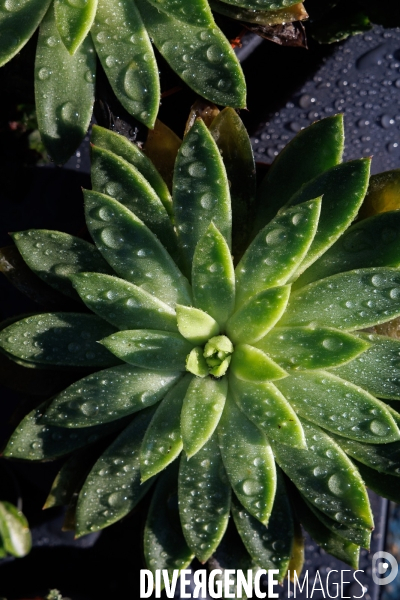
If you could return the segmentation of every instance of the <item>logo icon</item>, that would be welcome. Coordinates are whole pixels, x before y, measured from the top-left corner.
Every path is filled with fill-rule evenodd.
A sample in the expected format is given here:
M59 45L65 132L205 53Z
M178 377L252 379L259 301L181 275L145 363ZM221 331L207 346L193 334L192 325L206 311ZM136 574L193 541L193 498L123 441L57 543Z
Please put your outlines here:
M379 551L373 555L372 564L372 576L374 583L381 586L386 585L392 582L396 577L398 573L398 564L394 556L387 552L383 551ZM381 576L387 574L383 577Z

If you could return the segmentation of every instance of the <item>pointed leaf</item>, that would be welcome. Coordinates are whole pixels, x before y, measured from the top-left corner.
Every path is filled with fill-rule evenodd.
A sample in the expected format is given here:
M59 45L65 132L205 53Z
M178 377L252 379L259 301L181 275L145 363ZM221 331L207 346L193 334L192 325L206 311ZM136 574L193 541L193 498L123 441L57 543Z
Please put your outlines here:
M295 271L307 252L314 237L317 228L321 204L321 197L298 206L287 209L276 217L260 231L245 253L235 270L237 291L236 306L239 306L255 294L269 288L285 284Z
M113 90L118 99L127 111L150 128L154 126L159 106L160 92L158 70L152 46L147 32L135 3L128 0L99 0L95 18L91 32L92 38L98 55Z
M231 371L237 378L247 382L253 382L258 383L270 380L280 379L287 376L287 373L261 350L247 344L240 344L235 347L232 357L231 366Z
M139 148L135 143L131 142L122 135L116 133L97 125L93 125L92 130L91 140L94 145L113 153L135 166L155 191L170 216L172 216L172 199L167 186L163 179L151 161Z
M154 129L149 130L146 142L144 148L144 152L154 165L166 183L170 192L172 189L172 185L174 166L177 154L182 141L172 130L158 119L156 119Z
M72 3L67 0L55 0L54 4L55 16L58 31L63 43L71 55L75 53L89 32L93 22L97 8L97 0L85 0L85 2L76 2Z
M80 492L76 510L76 530L78 536L104 528L119 520L131 511L148 490L151 485L152 481L141 484L140 477L140 448L144 433L155 409L149 409L136 417L117 437L99 458L90 472Z
M229 394L218 429L219 443L224 464L232 487L240 502L250 514L263 523L267 523L270 516L274 500L276 488L276 475L275 464L272 450L265 436L242 412Z
M354 462L362 477L367 487L369 488L379 495L396 503L400 503L400 478L392 475L380 473L356 461Z
M249 9L257 9L272 10L279 9L291 6L297 3L299 0L229 0L229 4L236 6L243 7Z
M185 339L178 333L150 330L139 330L132 330L122 331L105 338L101 342L104 346L117 357L130 364L145 368L166 370L171 369L184 371L187 356L193 348L193 344Z
M244 382L231 375L229 380L230 384L230 389L237 404L247 417L270 439L299 448L306 448L304 433L301 424L295 412L285 398L273 383L269 382L257 383Z
M347 331L369 327L389 320L400 315L399 299L400 295L400 269L379 267L362 269L337 274L322 280L313 283L292 294L286 311L279 324L285 326L296 326L307 325L332 327Z
M342 364L350 361L365 351L370 347L366 340L334 329L321 327L314 329L310 327L277 327L271 331L261 340L257 343L257 347L271 355L274 360L287 369L319 369Z
M94 373L78 381L67 388L54 399L46 411L45 422L68 428L76 428L105 423L124 417L154 404L163 398L167 392L181 377L181 373L175 372L164 372L145 370L125 364L120 366Z
M228 385L226 377L218 379L212 379L209 377L203 379L197 378L193 378L190 384L184 399L181 416L181 432L184 449L189 458L198 452L210 438L218 424L223 410L226 398Z
M112 365L118 362L112 354L98 344L99 340L115 331L114 327L110 325L95 315L76 313L47 313L27 317L7 327L0 332L0 346L7 352L26 361L48 365L73 366L100 366Z
M299 574L302 572L305 560L305 538L300 524L297 518L295 518L294 523L294 539L292 553L289 564L287 577L288 581L294 581L295 574Z
M290 294L290 286L279 286L281 287L272 288L265 290L253 296L238 310L230 317L226 325L226 332L233 343L242 343L253 344L265 336L268 331L274 326L281 317L285 310Z
M341 114L318 121L297 134L277 157L258 190L258 211L255 229L256 233L263 228L303 185L325 171L341 162L344 144L343 116Z
M135 214L155 234L171 254L177 254L177 241L168 213L154 190L137 168L122 158L105 149L92 146L91 155L92 159L91 174L93 191L101 192L117 200Z
M193 295L195 305L212 316L222 328L234 309L235 293L235 278L232 260L228 244L212 222L204 235L197 243L193 257L192 274Z
M72 287L69 276L76 273L86 271L94 271L102 273L112 273L112 269L103 258L94 245L74 236L62 232L33 229L12 234L13 239L24 260L32 271L44 281L59 291L75 299L78 298Z
M185 538L189 546L199 560L203 563L213 554L220 542L228 524L231 496L231 491L220 453L216 434L214 434L195 456L188 460L185 454L181 457L179 476L179 503L180 517Z
M316 426L302 419L302 424L308 448L307 450L295 449L288 446L272 442L274 454L278 464L305 497L320 510L340 523L363 529L373 530L373 520L366 490L360 475L350 460L337 444L325 433Z
M395 422L383 403L364 390L325 371L294 372L290 377L276 384L279 389L300 415L328 430L340 435L368 443L385 443L400 440L400 433Z
M0 504L0 535L5 551L13 556L20 557L26 556L31 549L32 541L29 525L26 518L20 510L19 510L11 503L2 501Z
M181 0L165 0L161 3L157 0L148 0L150 4L159 10L173 17L178 20L195 25L203 25L207 27L213 17L208 4L207 0L192 0L189 11Z
M48 152L56 163L64 163L71 156L82 141L87 131L92 114L96 66L96 59L92 41L88 35L72 57L61 40L55 21L53 6L47 13L40 26L38 44L36 52L35 69L35 91L37 118L41 138Z
M186 362L186 370L198 377L205 377L210 374L209 367L204 356L202 347L198 346L198 347L193 348L187 357Z
M189 285L165 249L156 237L133 213L116 201L102 194L86 190L84 194L86 207L86 221L90 232L98 248L105 258L122 277L142 288L174 308L176 303L190 304Z
M399 198L398 200L400 177L400 169L395 169L387 171L371 176L367 194L359 215L361 219L389 211L393 211L399 209Z
M257 10L244 8L237 6L234 7L227 3L219 0L209 0L210 7L214 11L227 16L231 18L249 23L254 23L262 25L272 25L289 23L306 19L308 16L306 11L302 2L298 2L287 8L273 9L268 9L260 10L257 6Z
M177 319L179 332L188 340L194 344L204 344L211 338L218 335L220 329L218 323L211 316L199 309L192 307L177 305L176 308Z

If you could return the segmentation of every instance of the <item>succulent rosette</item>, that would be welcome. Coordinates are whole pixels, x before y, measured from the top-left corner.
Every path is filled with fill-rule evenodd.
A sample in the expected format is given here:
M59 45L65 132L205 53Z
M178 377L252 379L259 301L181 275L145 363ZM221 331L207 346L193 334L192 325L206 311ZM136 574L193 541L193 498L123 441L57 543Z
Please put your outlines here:
M200 561L239 568L246 564L278 569L282 579L289 568L301 570L299 521L326 550L356 567L360 546L368 548L373 521L365 484L390 498L398 498L400 466L400 416L391 403L400 399L399 372L400 341L365 330L400 316L400 273L399 212L391 211L353 224L369 186L369 158L342 163L343 127L341 116L327 118L300 132L275 160L256 195L254 166L249 139L239 118L232 109L224 109L208 128L198 119L186 135L176 158L172 197L157 171L140 150L118 135L95 126L92 141L92 191L84 191L87 228L95 244L58 232L31 229L12 236L27 265L44 281L82 304L79 311L31 315L4 328L0 335L2 351L26 367L91 368L91 372L27 415L11 436L4 455L29 460L46 460L70 453L55 482L46 505L70 503L78 536L106 527L130 512L155 482L144 534L144 550L149 569L181 569L196 556Z

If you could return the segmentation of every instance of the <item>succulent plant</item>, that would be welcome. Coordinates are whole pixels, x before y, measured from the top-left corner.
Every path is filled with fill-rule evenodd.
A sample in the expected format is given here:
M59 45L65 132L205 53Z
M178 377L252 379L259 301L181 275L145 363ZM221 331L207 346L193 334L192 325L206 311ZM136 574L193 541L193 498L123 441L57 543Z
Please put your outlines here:
M22 557L29 553L32 543L31 535L27 520L23 514L16 506L9 502L5 501L0 501L0 558L3 558L9 554L16 557Z
M370 158L341 163L344 139L342 116L329 117L300 132L275 160L255 197L254 165L249 140L237 114L225 108L208 128L198 119L186 135L176 158L172 196L149 160L126 139L99 127L93 128L92 191L84 191L87 228L95 244L55 231L31 230L12 234L14 241L30 269L52 287L81 303L74 312L32 314L2 329L0 339L2 351L27 368L84 368L93 370L26 416L14 431L4 452L9 457L42 461L69 454L55 481L46 505L69 504L69 520L75 523L78 536L109 526L130 512L154 483L144 534L144 552L149 569L182 569L196 556L200 561L231 568L277 568L282 580L289 569L301 570L301 536L297 533L299 521L326 550L356 568L360 546L368 548L373 521L365 484L390 498L399 498L400 416L391 403L400 399L399 370L400 341L374 333L370 328L400 316L400 274L399 211L390 211L353 224L368 188Z

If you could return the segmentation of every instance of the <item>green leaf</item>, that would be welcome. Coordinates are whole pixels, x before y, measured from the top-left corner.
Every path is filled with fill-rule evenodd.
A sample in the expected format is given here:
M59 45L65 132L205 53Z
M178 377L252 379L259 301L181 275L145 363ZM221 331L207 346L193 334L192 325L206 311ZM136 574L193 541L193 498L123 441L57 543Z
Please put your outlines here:
M192 274L193 295L195 305L212 316L222 328L233 311L235 299L235 278L232 260L228 244L223 236L212 222L207 230L197 243L193 257Z
M18 53L34 33L42 20L50 4L51 0L31 0L21 5L10 3L10 9L2 10L0 14L0 67L5 64Z
M63 43L71 55L75 53L86 37L93 23L97 8L97 0L81 0L70 2L67 0L54 0L55 19L58 31Z
M348 227L356 216L365 196L368 186L371 158L351 161L334 167L318 176L313 180L304 185L289 201L289 206L295 206L315 197L323 196L320 217L316 234L306 256L298 269L297 274L301 273L332 245Z
M232 357L231 366L231 372L239 379L248 382L260 383L269 380L273 380L280 379L287 376L287 373L261 350L247 344L240 344L235 347Z
M394 169L389 171L385 171L371 176L366 197L360 211L359 218L364 219L373 215L378 216L378 213L383 213L387 211L393 211L398 210L399 206L398 196L400 180L400 169Z
M126 0L99 0L95 18L91 32L97 53L113 90L118 99L127 111L150 128L154 127L160 100L160 88L157 65L148 33L137 8L137 2Z
M96 64L96 57L91 39L88 35L72 57L62 42L56 26L53 7L48 11L40 26L38 43L35 64L35 94L38 125L42 140L47 150L56 163L65 163L80 144L86 133L91 120L94 97L94 91Z
M347 331L364 328L388 321L400 314L399 300L400 296L400 269L378 267L361 269L344 273L340 273L319 281L312 283L291 295L286 311L279 323L284 326L298 326L307 325L332 327Z
M252 344L263 338L270 329L278 322L285 310L290 294L290 286L281 286L274 288L270 288L259 293L252 297L238 310L230 317L226 325L226 332L233 343L243 343Z
M259 188L257 196L258 204L258 211L255 228L256 233L263 228L303 185L325 171L341 162L344 145L343 115L339 114L319 121L299 132L276 158Z
M273 383L269 382L258 383L242 381L236 378L231 373L230 380L230 389L237 404L247 417L269 438L275 441L295 447L302 448L306 448L306 443L302 426L296 414L289 403Z
M269 288L285 284L294 273L306 254L312 242L317 228L321 204L321 197L286 210L278 215L260 231L246 251L235 270L236 278L236 307L240 306L255 294Z
M369 488L379 495L396 503L400 503L400 481L399 477L387 474L380 473L356 461L354 462L362 477L367 487Z
M241 503L250 514L266 525L270 516L274 500L276 488L276 473L273 452L265 436L242 412L236 405L233 399L228 396L218 429L219 443L224 464L233 490Z
M204 563L214 552L218 546L225 532L228 523L231 499L231 491L220 453L216 434L214 434L202 448L189 461L184 453L180 461L179 482L179 503L180 517L186 542L200 562Z
M119 275L142 288L174 308L177 303L190 304L190 286L158 239L133 213L116 201L100 193L85 190L86 220L90 232L99 250Z
M186 339L195 344L205 344L211 337L218 335L220 329L218 323L211 316L199 309L192 307L177 305L176 310L178 326L179 331Z
M389 266L400 267L400 246L399 241L400 219L400 211L389 211L358 222L352 226L314 263L302 274L295 284L296 289L311 282L340 272L369 267L384 267Z
M396 399L400 400L400 341L395 339L383 336L371 334L364 334L358 333L359 338L366 341L371 345L368 349L349 363L332 369L333 373L367 390L372 394L380 398Z
M269 354L276 361L286 369L319 369L342 364L350 361L366 351L370 346L366 340L331 328L319 327L315 329L310 327L277 327L271 331L261 340L257 343L257 347Z
M8 502L0 501L0 535L5 551L10 554L17 557L22 557L27 555L31 549L32 543L32 539L27 520L21 511L16 508L15 506Z
M188 374L173 387L172 387L158 407L146 432L141 449L141 465L142 481L145 481L162 470L178 457L183 447L180 428L180 420L183 402L188 387L192 380L192 376Z
M209 0L209 4L212 10L236 20L263 25L272 25L288 23L303 20L308 16L305 10L302 2L298 2L287 8L273 9L248 9L236 6L232 6L224 1L216 0Z
M11 234L14 241L25 262L33 272L49 285L70 297L77 299L77 295L73 290L69 276L73 274L85 271L94 271L102 273L112 273L111 268L98 251L95 246L79 238L62 232L32 229Z
M148 0L150 4L159 10L171 16L178 20L195 25L203 25L207 27L212 19L213 18L207 0L193 0L189 9L185 4L184 0L164 0L161 2L158 0Z
M80 428L68 428L55 426L45 423L42 417L48 403L43 403L25 416L11 436L4 451L3 455L12 458L35 461L51 460L70 453L79 448L95 443L101 438L121 428L125 424L123 420Z
M93 366L101 367L118 363L110 353L99 345L98 341L116 331L113 327L95 315L79 313L47 313L27 317L7 327L0 332L0 346L8 353L29 362L51 365L84 367Z
M94 191L103 193L117 200L136 215L158 238L171 254L177 254L177 240L168 213L154 190L137 168L122 158L105 149L92 146L91 153L92 161L91 172L92 186Z
M203 122L199 118L186 135L177 155L174 172L173 193L173 200L178 236L188 268L192 263L197 242L204 236L212 221L222 234L230 247L231 241L231 213L229 187L226 173L220 152L212 136Z
M193 378L189 386L183 402L181 417L181 432L183 443L183 447L189 459L198 452L210 438L218 424L224 407L227 393L227 381L226 376L217 380L208 377L203 379L199 378Z
M299 0L229 0L229 4L249 9L257 9L272 10L284 8L297 4Z
M186 362L186 370L198 377L205 377L210 374L208 365L204 356L202 347L198 346L198 347L193 348L187 357Z
M400 433L395 422L383 403L361 388L325 371L296 372L284 380L276 384L278 388L298 413L305 418L328 430L348 438L370 443L380 444L400 440Z
M138 415L117 437L99 458L90 472L79 494L76 512L76 532L78 536L104 528L119 520L131 511L148 490L152 483L150 480L142 484L140 478L140 448L144 434L155 409L151 409Z
M179 517L177 481L178 464L176 460L158 479L153 493L144 531L144 554L147 567L154 573L158 569L167 569L169 581L176 581L179 571L188 566L194 557L184 538Z
M283 581L288 569L292 551L294 534L294 527L292 510L281 472L277 469L277 486L275 498L270 518L267 526L261 523L247 512L234 496L232 500L232 513L235 524L243 542L252 559L264 569L279 569L278 580Z
M133 330L121 331L106 338L100 341L110 352L127 363L148 369L157 369L166 370L170 369L184 371L185 369L186 357L193 348L193 344L189 342L178 333L159 331L147 329L139 330Z
M217 27L214 21L210 16L207 25L192 25L188 22L183 22L158 10L145 0L136 0L144 22L149 33L157 48L167 61L172 69L196 92L212 102L225 106L244 107L246 103L245 94L245 81L240 65L227 39Z
M302 419L302 424L308 448L303 450L272 442L273 449L277 463L305 497L320 510L340 523L356 528L372 530L374 525L366 489L358 472L350 460L337 444L325 433L316 426Z
M45 422L68 428L77 428L106 423L134 413L154 404L163 398L167 392L178 380L182 374L178 372L165 372L146 370L125 364L94 373L78 381L67 388L56 397L46 411Z
M122 330L136 328L143 329L152 328L162 330L177 332L177 321L175 312L172 308L139 287L116 277L94 273L82 273L72 276L72 282L79 295L88 307L102 318Z
M93 125L92 130L91 140L94 145L113 153L135 166L155 191L171 218L173 213L172 206L172 199L167 186L163 179L151 161L139 148L136 144L131 142L122 135L116 133L97 125Z
M213 136L222 155L230 187L232 214L232 252L237 262L244 250L250 234L252 225L251 220L256 191L256 176L254 158L248 133L236 111L231 108L226 108L219 113L210 126L210 132Z

